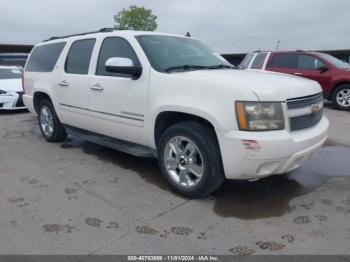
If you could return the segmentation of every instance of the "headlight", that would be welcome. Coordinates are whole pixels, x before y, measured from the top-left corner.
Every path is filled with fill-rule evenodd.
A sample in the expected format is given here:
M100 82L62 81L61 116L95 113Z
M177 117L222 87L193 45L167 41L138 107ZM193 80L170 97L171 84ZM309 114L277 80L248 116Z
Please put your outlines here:
M275 102L236 102L236 114L237 118L238 126L240 130L253 131L259 131L280 130L284 129L284 120L283 111L281 103Z

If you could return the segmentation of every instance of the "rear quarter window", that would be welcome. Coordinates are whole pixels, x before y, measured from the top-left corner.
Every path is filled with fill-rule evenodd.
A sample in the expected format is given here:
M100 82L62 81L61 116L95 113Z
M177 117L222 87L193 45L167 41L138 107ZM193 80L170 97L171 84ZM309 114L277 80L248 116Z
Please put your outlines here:
M31 54L29 59L27 63L25 71L28 72L52 72L62 51L65 46L66 42L59 42L61 43L56 43L39 46L35 47Z
M262 69L265 62L266 56L267 58L267 53L260 53L258 54L257 54L251 66L251 69Z
M239 66L240 69L245 69L249 67L249 65L255 54L253 53L249 54L247 54L245 58L243 60Z

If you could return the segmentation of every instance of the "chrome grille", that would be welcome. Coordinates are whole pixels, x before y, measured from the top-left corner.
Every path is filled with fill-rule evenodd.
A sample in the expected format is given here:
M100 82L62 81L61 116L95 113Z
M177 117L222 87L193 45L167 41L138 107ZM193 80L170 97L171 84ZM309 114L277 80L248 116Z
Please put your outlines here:
M302 108L308 107L313 105L316 104L323 102L323 94L321 93L318 94L302 98L299 98L287 100L287 106L288 110L292 110Z
M287 100L287 106L289 117L290 130L293 131L301 130L313 127L318 123L319 123L322 118L323 114L323 97L322 93L306 97L298 98ZM316 107L316 111L313 111L313 107L318 105L319 108Z
M323 114L323 110L321 110L321 111L315 114L311 114L299 116L291 118L290 119L290 127L291 131L301 130L315 126L322 118Z

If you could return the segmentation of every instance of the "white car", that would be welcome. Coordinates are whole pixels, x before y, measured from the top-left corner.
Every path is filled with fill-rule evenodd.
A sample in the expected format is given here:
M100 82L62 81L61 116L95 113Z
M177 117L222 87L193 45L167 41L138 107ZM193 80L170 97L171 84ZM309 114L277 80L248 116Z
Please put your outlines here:
M25 108L22 97L23 93L22 82L22 68L14 66L0 66L0 110L17 110Z
M53 38L35 45L25 67L24 78L24 101L29 110L38 114L40 128L45 139L50 142L63 141L69 134L138 156L158 158L162 175L177 192L190 197L204 197L220 187L225 179L254 180L277 174L283 174L306 164L314 152L326 142L329 123L323 112L322 91L318 83L304 79L265 72L252 72L233 69L231 65L196 39L175 35L146 32L104 30L93 33Z

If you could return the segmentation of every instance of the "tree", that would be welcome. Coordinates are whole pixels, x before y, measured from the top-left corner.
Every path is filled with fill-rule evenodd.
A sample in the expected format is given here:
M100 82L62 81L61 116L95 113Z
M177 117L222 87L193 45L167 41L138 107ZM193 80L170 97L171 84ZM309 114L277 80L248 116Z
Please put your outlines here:
M156 21L158 16L153 15L151 10L144 7L138 7L134 5L129 7L129 9L124 9L114 16L114 23L115 21L114 28L121 30L125 30L150 31L155 31L158 25Z

